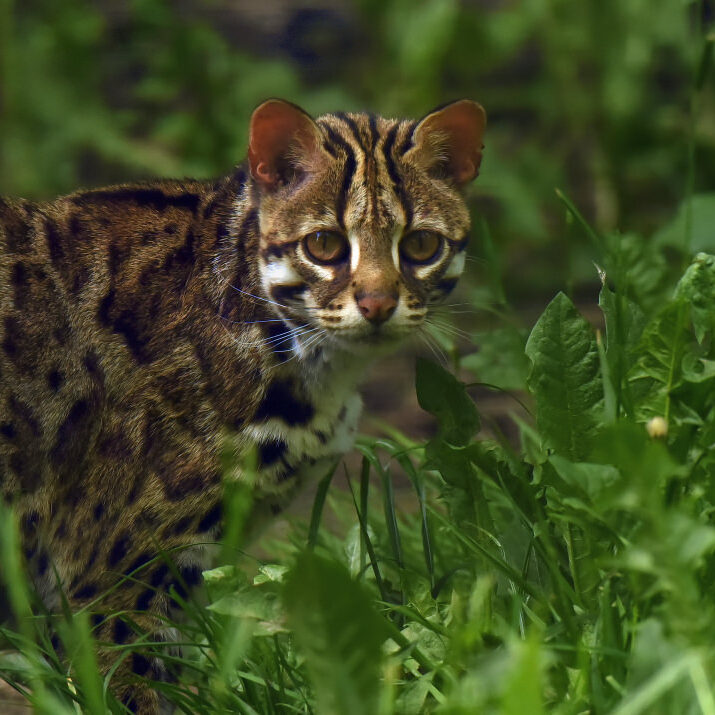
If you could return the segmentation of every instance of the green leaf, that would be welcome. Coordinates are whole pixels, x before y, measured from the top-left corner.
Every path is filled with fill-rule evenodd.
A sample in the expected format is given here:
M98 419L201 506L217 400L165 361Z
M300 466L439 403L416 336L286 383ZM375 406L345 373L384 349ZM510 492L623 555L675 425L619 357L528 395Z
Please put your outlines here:
M527 712L531 715L538 715L544 712L541 689L543 655L541 651L542 647L537 637L533 634L524 642L515 642L512 647L511 671L507 677L503 693L500 711L503 715L523 715Z
M509 326L488 332L478 333L475 337L475 341L479 348L478 352L469 355L461 361L461 365L475 374L478 380L508 390L524 390L530 365L524 352L524 348L527 336L524 331Z
M637 363L630 372L629 379L634 389L634 398L636 402L636 415L643 419L656 415L667 416L669 411L670 395L682 382L682 362L686 352L687 343L691 338L687 330L687 306L680 301L673 301L664 307L646 327L643 333L638 350L639 356Z
M715 325L715 256L699 252L678 283L675 292L676 299L680 299L689 304L693 324L698 342L702 343L706 333L712 332Z
M691 353L686 353L683 358L681 367L683 378L686 382L701 383L715 377L715 360L710 360L698 357Z
M533 363L527 384L536 401L538 425L546 444L574 461L580 461L589 453L589 446L602 414L603 389L599 373L599 360L595 337L589 324L577 311L567 296L560 292L546 309L533 329L526 346L526 353Z
M604 283L599 294L599 306L604 316L606 329L606 353L612 366L616 366L619 352L626 358L634 353L646 322L645 315L638 305L626 297L617 295Z
M653 242L657 245L666 245L678 248L686 246L693 251L704 251L715 252L715 232L713 228L715 224L715 192L695 194L690 201L690 217L687 216L688 207L686 202L682 203L674 220L657 232L653 237ZM686 241L686 232L689 221L690 233L689 242Z
M289 621L298 645L305 656L318 703L317 712L322 714L361 715L375 715L380 689L381 661L381 647L388 634L387 623L374 611L370 598L360 585L351 579L345 567L309 552L301 554L289 576L284 589L284 601Z
M437 418L439 425L439 436L451 444L459 446L465 446L479 429L480 425L479 415L473 401L466 392L464 385L448 372L435 363L419 358L417 362L416 377L416 388L419 405Z
M576 487L587 494L591 500L596 501L607 490L619 481L620 477L618 470L613 465L582 462L575 463L555 454L548 458L561 479L571 486Z

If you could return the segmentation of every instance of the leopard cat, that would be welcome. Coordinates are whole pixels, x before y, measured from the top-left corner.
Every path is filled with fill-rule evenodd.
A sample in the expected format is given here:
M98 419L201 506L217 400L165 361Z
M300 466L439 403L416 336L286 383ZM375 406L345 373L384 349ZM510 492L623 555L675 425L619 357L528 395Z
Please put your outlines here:
M26 562L36 588L49 609L59 609L63 593L73 609L90 605L97 639L124 645L137 637L125 620L101 614L131 611L137 627L156 632L174 594L199 583L206 560L205 543L217 539L222 507L221 452L225 434L231 432L237 450L256 453L255 510L264 520L280 510L321 465L350 449L361 405L356 389L368 363L420 327L431 309L450 293L464 268L470 218L461 190L479 173L485 116L481 105L464 99L435 110L419 121L386 119L372 114L333 113L314 119L290 102L269 99L252 114L247 159L231 175L214 182L164 180L83 191L45 203L0 198L0 473L3 498L17 513ZM159 713L159 695L141 683L162 676L162 663L137 651L114 673L115 691L130 711ZM174 554L171 566L156 554Z

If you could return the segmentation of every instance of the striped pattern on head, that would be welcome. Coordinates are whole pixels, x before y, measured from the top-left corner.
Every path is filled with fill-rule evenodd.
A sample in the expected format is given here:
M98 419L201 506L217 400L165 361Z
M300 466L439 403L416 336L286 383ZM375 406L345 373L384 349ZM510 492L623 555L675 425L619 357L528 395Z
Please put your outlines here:
M263 289L285 322L319 329L331 342L346 347L392 341L411 332L451 292L464 268L470 220L461 189L478 174L486 113L476 102L460 100L433 111L420 121L387 119L370 114L330 113L314 120L301 109L281 100L269 100L255 110L251 124L249 163L259 201L260 267Z

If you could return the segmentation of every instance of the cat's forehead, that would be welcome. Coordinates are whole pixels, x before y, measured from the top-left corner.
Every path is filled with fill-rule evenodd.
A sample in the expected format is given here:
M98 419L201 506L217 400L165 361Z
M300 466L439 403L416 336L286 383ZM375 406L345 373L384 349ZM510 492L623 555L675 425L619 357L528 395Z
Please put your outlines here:
M263 236L272 241L293 240L317 228L332 228L378 240L382 237L389 240L398 230L413 228L426 228L459 238L468 230L469 218L464 202L456 190L444 182L435 181L415 168L404 156L414 147L414 131L419 122L411 119L392 119L366 113L333 113L318 117L316 122L323 136L323 149L330 157L324 173L308 181L275 203L266 202L261 224Z

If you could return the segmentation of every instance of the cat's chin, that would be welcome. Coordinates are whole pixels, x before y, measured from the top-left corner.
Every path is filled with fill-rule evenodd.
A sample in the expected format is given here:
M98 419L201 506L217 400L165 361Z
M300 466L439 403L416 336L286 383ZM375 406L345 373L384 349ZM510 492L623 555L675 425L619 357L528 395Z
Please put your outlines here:
M367 355L378 356L392 352L406 339L408 334L402 331L378 329L364 332L356 332L349 335L329 335L330 343L339 351L351 352L362 357Z

